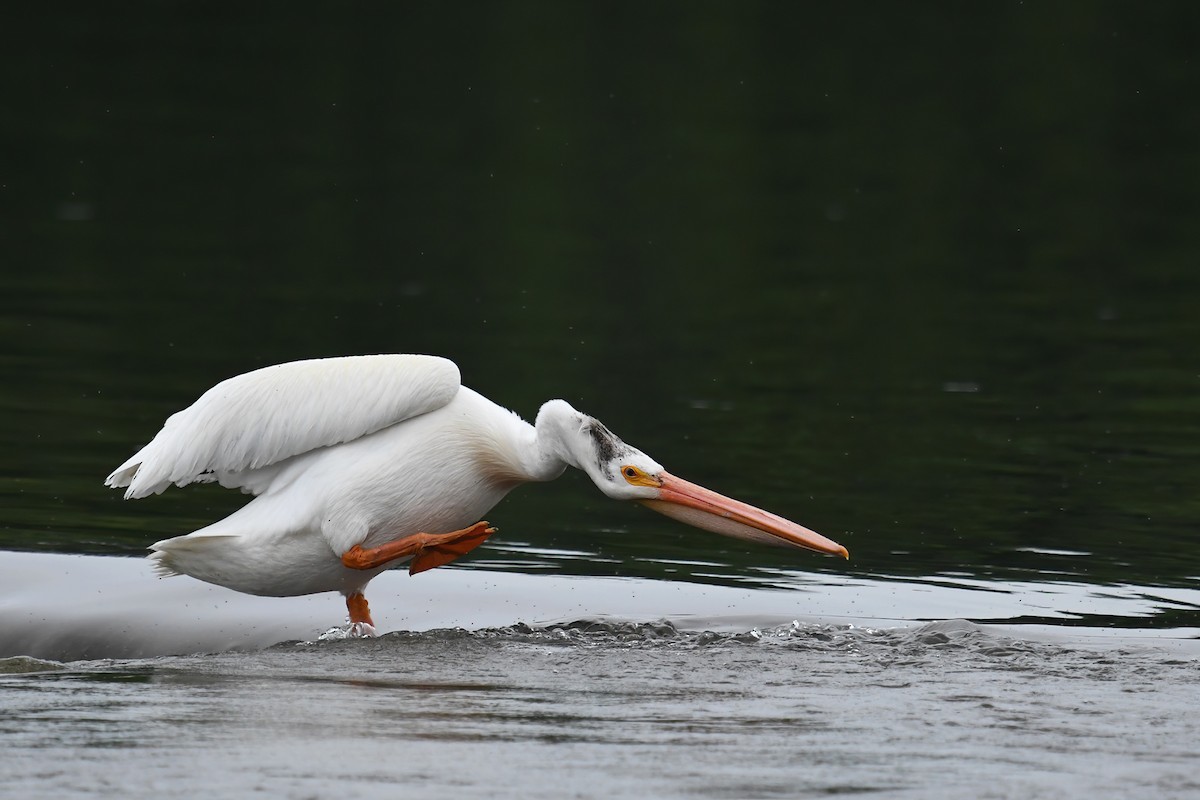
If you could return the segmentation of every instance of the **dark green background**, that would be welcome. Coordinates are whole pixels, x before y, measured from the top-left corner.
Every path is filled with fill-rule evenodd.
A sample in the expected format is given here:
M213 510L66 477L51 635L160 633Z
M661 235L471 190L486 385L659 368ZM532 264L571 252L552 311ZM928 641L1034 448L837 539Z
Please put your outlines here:
M517 492L490 516L502 533L468 565L626 575L692 574L697 580L768 581L770 567L878 575L1193 585L1200 574L1200 56L1200 5L1189 3L1002 3L981 4L276 4L239 8L177 3L6 11L0 129L0 545L11 548L130 554L211 521L243 500L203 486L132 504L100 486L105 475L156 432L163 419L224 377L285 359L370 352L435 352L455 359L467 384L531 419L543 399L562 395L680 474L796 519L848 545L851 563L725 540L604 499L582 476ZM712 565L666 567L656 558L695 559ZM603 556L603 561L540 552L557 548Z

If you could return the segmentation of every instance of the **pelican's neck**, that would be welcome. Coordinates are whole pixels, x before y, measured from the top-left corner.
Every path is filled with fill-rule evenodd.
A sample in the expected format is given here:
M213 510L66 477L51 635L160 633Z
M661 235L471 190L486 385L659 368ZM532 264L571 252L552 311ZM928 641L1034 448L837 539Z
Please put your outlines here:
M584 429L591 418L574 409L570 404L562 400L550 400L543 404L536 418L531 446L527 448L526 470L533 480L551 480L559 476L568 465L590 472L593 467L594 455L588 446L588 437Z

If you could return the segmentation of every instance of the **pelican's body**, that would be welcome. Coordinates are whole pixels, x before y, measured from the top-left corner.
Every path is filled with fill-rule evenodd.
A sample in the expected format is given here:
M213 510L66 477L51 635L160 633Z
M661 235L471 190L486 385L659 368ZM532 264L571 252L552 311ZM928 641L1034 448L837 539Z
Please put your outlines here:
M255 499L230 516L191 534L155 544L153 557L162 567L251 594L286 596L329 591L354 592L389 565L364 572L344 567L340 555L356 544L369 549L396 538L399 532L455 531L480 520L517 484L540 478L523 472L496 445L504 440L483 435L494 426L518 435L531 435L532 427L464 386L444 407L345 443L313 450L259 470L263 489ZM515 471L506 475L497 467L510 464ZM461 476L462 480L447 480L445 476Z
M357 613L353 601L377 573L410 559L414 572L444 563L479 545L493 530L478 521L517 484L554 479L568 466L582 468L611 497L638 500L691 524L743 538L772 540L845 556L844 548L806 529L674 478L652 459L613 436L605 427L559 399L545 403L534 426L461 384L454 364L433 356L382 355L292 362L241 375L218 384L187 409L171 417L156 438L108 477L109 486L128 486L127 498L159 493L169 485L211 480L257 495L247 505L222 520L190 534L154 543L152 557L160 574L184 574L250 594L284 596L338 590L349 599L352 623L370 623L364 598Z

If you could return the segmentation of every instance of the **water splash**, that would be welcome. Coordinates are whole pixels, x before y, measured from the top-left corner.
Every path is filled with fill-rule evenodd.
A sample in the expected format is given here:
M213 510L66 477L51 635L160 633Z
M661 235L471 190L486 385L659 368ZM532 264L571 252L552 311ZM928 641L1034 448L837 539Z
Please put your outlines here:
M0 675L9 675L55 671L66 669L66 665L59 662L21 656L20 657L0 658Z

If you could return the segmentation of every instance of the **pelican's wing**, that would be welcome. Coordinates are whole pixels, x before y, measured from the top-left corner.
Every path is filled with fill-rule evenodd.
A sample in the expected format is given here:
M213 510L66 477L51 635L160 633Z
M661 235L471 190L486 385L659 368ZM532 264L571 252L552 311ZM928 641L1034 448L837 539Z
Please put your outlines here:
M460 389L460 375L455 363L439 357L418 355L376 355L298 361L268 367L227 379L205 392L193 405L171 416L153 440L106 478L106 486L127 487L126 498L137 498L161 492L173 483L179 486L224 475L261 468L314 449L349 441L446 405Z

